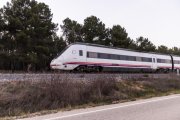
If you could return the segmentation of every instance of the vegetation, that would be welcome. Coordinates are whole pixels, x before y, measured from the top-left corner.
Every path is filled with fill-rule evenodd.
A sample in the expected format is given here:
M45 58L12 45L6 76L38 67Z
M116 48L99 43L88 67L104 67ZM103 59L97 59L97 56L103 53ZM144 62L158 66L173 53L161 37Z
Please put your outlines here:
M48 6L43 3L39 3L34 0L12 0L10 4L9 1L6 6L3 7L0 11L1 21L2 21L0 45L0 60L1 58L0 67L2 69L15 71L13 70L22 70L26 71L33 70L48 70L49 63L57 52L62 50L65 44L63 40L56 36L57 24L52 22L52 14Z
M140 51L157 52L161 53L170 54L180 55L180 49L176 47L170 48L170 49L162 45L157 47L147 38L141 36L135 40L131 39L128 34L125 28L119 25L115 25L111 28L107 28L101 20L95 16L90 16L84 19L83 25L69 18L64 19L63 23L60 27L63 33L62 36L57 36L58 24L52 22L53 15L49 6L44 3L33 0L10 0L12 1L7 3L3 8L0 8L0 70L11 70L13 73L15 70L24 71L46 71L50 70L49 65L50 61L69 44L76 42L82 42L100 44L104 45L117 47L128 48Z
M132 100L135 100L139 98L158 96L173 93L180 93L180 83L179 78L167 79L154 79L148 80L148 76L146 79L131 80L127 80L117 81L114 77L109 77L97 78L93 80L87 81L78 80L74 81L68 79L68 77L62 80L60 76L56 76L50 80L41 80L33 82L34 81L22 81L0 82L0 117L20 115L46 110L63 109L68 109L80 107L85 107L93 105L116 103Z

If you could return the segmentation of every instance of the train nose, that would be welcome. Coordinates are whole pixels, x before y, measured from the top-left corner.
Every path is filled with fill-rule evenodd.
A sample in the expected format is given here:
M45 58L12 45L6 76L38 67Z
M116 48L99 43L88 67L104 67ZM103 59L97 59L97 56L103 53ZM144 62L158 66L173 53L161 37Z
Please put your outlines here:
M54 61L53 60L50 64L51 69L59 69L62 65L62 63L59 63L58 61L58 63Z
M60 58L52 60L50 64L51 69L61 69L63 65L63 58L61 56Z

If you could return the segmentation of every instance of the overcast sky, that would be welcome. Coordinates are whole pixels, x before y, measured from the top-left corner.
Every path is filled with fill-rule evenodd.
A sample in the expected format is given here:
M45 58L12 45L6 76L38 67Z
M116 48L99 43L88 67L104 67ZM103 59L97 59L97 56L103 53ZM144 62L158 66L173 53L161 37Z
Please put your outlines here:
M54 15L53 20L55 23L62 24L62 20L68 17L73 20L79 21L78 22L83 24L83 20L87 17L93 15L97 16L102 22L106 24L106 27L111 27L114 25L118 24L125 28L128 33L130 38L134 39L134 40L140 36L146 37L151 41L157 46L162 44L171 47L175 46L180 47L180 0L36 0L39 1L44 2L49 6L52 11L53 15ZM11 0L0 0L0 7L6 4L6 2ZM62 33L59 30L58 34Z

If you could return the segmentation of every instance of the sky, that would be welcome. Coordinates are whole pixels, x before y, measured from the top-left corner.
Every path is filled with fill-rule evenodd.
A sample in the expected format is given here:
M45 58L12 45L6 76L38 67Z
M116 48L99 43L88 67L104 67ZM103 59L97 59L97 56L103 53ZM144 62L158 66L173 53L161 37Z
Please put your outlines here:
M37 1L46 3L50 8L53 14L53 22L57 23L61 25L63 20L68 17L73 20L77 21L79 23L83 24L84 19L92 15L98 17L107 27L111 27L118 24L125 28L127 32L129 37L135 40L139 37L142 36L149 39L151 42L157 46L160 45L164 45L170 47L180 47L180 0L37 0ZM6 2L11 0L0 0L0 7L6 4ZM62 34L61 29L59 29L58 34Z

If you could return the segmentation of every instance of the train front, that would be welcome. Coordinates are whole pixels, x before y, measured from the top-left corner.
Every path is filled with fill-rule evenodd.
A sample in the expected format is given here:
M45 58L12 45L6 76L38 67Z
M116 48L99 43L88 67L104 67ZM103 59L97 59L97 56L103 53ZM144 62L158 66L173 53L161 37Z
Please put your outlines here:
M64 60L62 55L59 55L59 56L53 59L50 64L51 69L63 69L63 62Z
M65 60L64 57L66 53L68 48L69 48L69 46L67 47L62 51L51 61L50 65L51 69L55 69L64 70L65 66L64 64Z
M61 53L56 56L58 57L56 57L51 61L50 65L51 69L66 70L71 70L75 69L78 65L72 63L75 62L78 60L77 57L77 46L75 45L70 45L66 47Z

